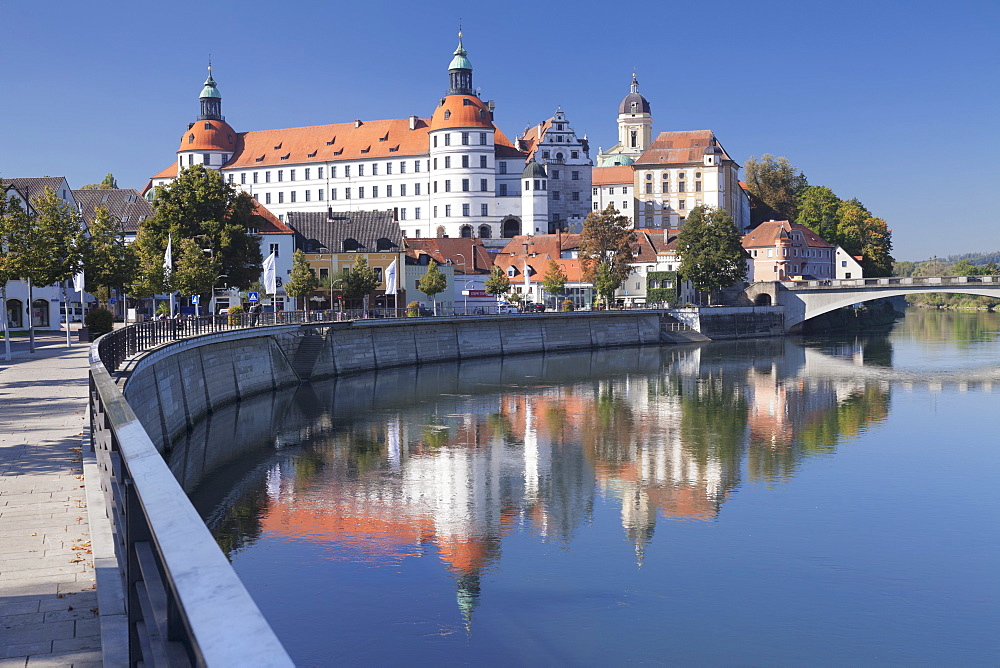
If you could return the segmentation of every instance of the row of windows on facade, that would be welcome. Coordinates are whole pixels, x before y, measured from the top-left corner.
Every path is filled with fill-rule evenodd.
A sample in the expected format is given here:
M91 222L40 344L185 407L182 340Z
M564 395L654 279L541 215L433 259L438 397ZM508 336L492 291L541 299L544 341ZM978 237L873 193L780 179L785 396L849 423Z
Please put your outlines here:
M661 177L663 181L669 181L669 172L663 171ZM676 175L678 180L684 180L686 177L684 172L680 172ZM652 173L645 173L645 180L650 181L654 178ZM694 172L694 178L699 179L703 176L701 172Z
M831 249L802 249L801 257L826 258L831 257ZM800 256L799 248L792 248L791 256L796 257ZM766 257L775 257L774 249L767 249ZM787 248L782 248L781 256L787 257L790 255ZM758 249L753 249L752 252L753 257L758 257Z
M471 204L465 203L461 205L462 209L462 216L471 216L472 209ZM444 217L452 217L453 206L449 204L443 206L444 213ZM488 204L480 204L480 216L489 216ZM433 217L438 218L439 206L433 206ZM402 208L400 218L404 219L402 212Z
M677 192L682 193L687 191L685 182L682 181L677 184ZM661 183L661 192L666 193L670 192L669 186L669 182L665 181ZM645 183L645 194L651 194L654 192L653 187L653 183ZM697 180L694 184L694 192L702 192L702 182Z
M444 136L443 146L451 146L451 138L454 133L446 133L443 135L434 135L432 141L433 147L438 147L438 142L439 136ZM471 145L472 133L468 132L460 132L460 141L461 145ZM487 133L483 132L478 133L478 145L488 145L487 140Z
M245 185L249 182L255 184L260 183L261 172L257 171L239 173L239 183ZM373 176L380 176L380 171L379 163L371 163L368 175ZM344 178L352 178L352 165L344 165L341 173ZM366 176L365 164L358 164L354 173L358 177ZM326 172L324 167L316 167L315 179L325 179ZM303 168L304 180L308 181L313 179L313 168ZM393 162L385 162L384 167L384 175L393 175ZM263 183L272 183L272 171L266 169L263 173ZM406 161L399 161L398 166L398 174L407 174L407 165ZM338 178L338 166L329 166L329 178ZM297 181L297 169L288 169L288 181ZM277 182L285 181L285 170L275 170ZM507 162L498 162L499 173L507 174ZM480 156L480 168L488 168L488 156ZM413 173L421 172L421 161L415 160L413 164ZM469 168L469 156L462 156L462 168ZM444 164L445 168L451 168L451 157L446 155ZM235 173L228 173L228 183L235 183ZM579 180L579 172L573 172L573 180ZM434 169L438 168L437 158L434 158ZM430 160L424 167L430 170ZM207 164L209 154L205 154L205 161ZM189 165L194 157L189 155Z
M314 192L316 201L324 201L327 193L326 189L303 190L304 202L313 201ZM274 195L276 195L276 202L280 204L286 202L284 190L276 193L264 192L264 204L271 204ZM357 198L362 199L366 197L366 188L362 186L355 189L349 187L344 189L344 199L352 199L352 192L356 192ZM398 184L398 196L403 197L408 196L407 184ZM422 193L422 183L413 183L413 195L419 197ZM372 186L370 192L371 198L380 198L380 186ZM395 191L393 185L385 185L385 197L393 197ZM329 200L338 200L338 188L330 188L329 193ZM297 202L298 191L288 191L288 202ZM259 193L254 193L253 197L259 201ZM468 186L463 189L468 192Z
M565 160L564 153L560 152L556 152L555 156L555 160L560 161ZM570 152L571 159L579 159L579 151L574 150ZM549 151L542 151L542 156L543 160L549 160L551 152Z

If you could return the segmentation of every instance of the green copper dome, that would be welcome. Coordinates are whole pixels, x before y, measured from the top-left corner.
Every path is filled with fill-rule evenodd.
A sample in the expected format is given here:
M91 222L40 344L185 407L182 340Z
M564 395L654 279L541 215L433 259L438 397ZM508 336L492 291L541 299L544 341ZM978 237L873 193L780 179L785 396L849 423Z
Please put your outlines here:
M462 41L462 34L460 31L459 36L459 43L454 53L454 57L449 66L449 70L460 69L466 69L471 70L472 68L471 62L467 59L467 53L464 48Z
M204 87L199 97L202 98L217 98L221 99L221 94L217 88L217 85L212 76L211 72L211 68L209 68L209 75L205 82Z

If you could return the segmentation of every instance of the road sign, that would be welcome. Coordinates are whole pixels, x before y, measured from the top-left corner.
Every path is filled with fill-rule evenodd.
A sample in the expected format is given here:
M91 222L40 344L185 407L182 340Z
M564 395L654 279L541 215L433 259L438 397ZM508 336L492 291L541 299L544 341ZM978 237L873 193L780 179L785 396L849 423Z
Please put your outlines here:
M248 295L248 300L251 302L258 302L259 300L259 293L257 292L249 292Z
M112 305L116 304L116 299L114 298L110 298L109 300L109 304Z
M198 295L192 295L191 298L191 302L196 305L200 303L200 296Z

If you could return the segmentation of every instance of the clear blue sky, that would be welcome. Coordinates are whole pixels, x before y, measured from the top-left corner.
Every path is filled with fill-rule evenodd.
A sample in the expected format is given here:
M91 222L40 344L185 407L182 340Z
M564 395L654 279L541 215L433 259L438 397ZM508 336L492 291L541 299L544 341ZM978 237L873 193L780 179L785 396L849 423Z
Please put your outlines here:
M430 114L447 85L447 70L460 19L482 97L497 101L496 123L509 137L546 118L561 104L579 135L589 135L593 153L616 142L615 114L634 70L653 109L655 131L712 129L736 161L767 153L788 157L812 184L829 186L842 198L856 197L892 227L896 258L916 260L962 252L1000 250L1000 222L995 203L1000 187L997 153L1000 146L1000 4L997 0L820 2L796 1L657 3L584 2L422 3L369 0L365 2L137 2L47 3L10 0L3 5L4 38L0 44L4 103L0 111L0 177L66 175L75 188L114 172L121 187L139 187L173 160L180 136L198 113L198 97L210 53L228 121L239 131Z

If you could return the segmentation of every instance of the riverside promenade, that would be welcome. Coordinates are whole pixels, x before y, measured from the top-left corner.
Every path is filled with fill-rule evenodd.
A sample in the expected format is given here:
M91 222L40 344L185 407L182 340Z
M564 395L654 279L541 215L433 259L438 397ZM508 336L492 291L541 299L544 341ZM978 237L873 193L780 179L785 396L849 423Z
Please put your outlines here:
M26 336L15 340L12 362L5 361L0 339L0 668L47 666L102 666L100 628L83 467L83 437L86 425L89 345L75 341L70 349L65 346L65 333L37 333L35 354L27 352Z

